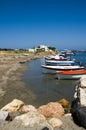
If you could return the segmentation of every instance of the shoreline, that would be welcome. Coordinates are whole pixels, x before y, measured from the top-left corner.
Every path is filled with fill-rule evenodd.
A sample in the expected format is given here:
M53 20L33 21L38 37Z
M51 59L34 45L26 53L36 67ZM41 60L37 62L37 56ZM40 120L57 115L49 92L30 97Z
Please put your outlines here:
M26 88L26 84L22 81L21 82L21 77L26 70L28 69L27 64L26 62L30 62L28 61L36 59L39 58L41 58L44 54L35 55L33 54L29 54L31 55L28 55L24 56L26 55L14 56L1 56L0 59L0 108L1 108L11 101L16 98L23 101L27 104L29 104L31 98L33 98L33 100L35 100L35 96L27 86Z

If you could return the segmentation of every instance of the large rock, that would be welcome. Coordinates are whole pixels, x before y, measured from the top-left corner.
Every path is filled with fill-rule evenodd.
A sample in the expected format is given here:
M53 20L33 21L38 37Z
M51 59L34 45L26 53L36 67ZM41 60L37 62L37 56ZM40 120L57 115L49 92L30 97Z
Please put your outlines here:
M60 128L62 125L62 121L60 119L56 118L50 118L48 122L50 123L53 128Z
M20 116L18 116L11 122L5 127L5 129L10 130L53 130L52 126L49 124L47 122L46 118L42 115L35 111L33 112L29 112L24 114Z
M21 107L19 111L19 112L24 113L30 112L33 111L37 111L37 110L34 106L30 105L25 105Z
M62 99L57 102L59 103L65 108L69 108L70 110L70 104L66 99Z
M16 99L13 100L13 101L2 108L1 111L5 111L12 112L18 111L24 104L24 102L20 100Z
M80 127L74 123L72 119L71 114L67 114L61 117L60 116L60 120L58 121L58 118L52 118L48 120L50 121L49 124L46 122L45 118L38 122L38 121L36 122L38 123L34 122L34 117L34 116L30 116L35 114L35 116L36 116L39 118L35 118L35 121L38 120L40 120L40 117L37 115L40 115L35 113L34 111L33 114L30 114L33 112L30 112L29 114L28 112L27 118L29 119L28 122L30 122L27 126L25 125L24 124L22 120L24 120L25 120L26 117L26 115L24 119L23 117L21 121L21 119L18 118L18 120L15 119L11 122L5 122L7 121L3 122L0 122L0 130L85 130L84 128ZM61 126L59 122L59 125L58 123L61 119L62 125L61 123ZM34 125L30 125L30 123L32 124ZM32 121L33 123L31 123ZM52 127L53 125L53 129Z
M61 104L60 104L57 102L51 102L46 105L40 106L38 109L39 114L40 113L46 117L60 117L64 115L64 109Z
M79 82L76 87L75 91L74 98L78 98L80 102L81 106L86 106L86 76L82 76L80 80L79 81Z
M84 88L86 88L86 76L82 76L80 80L80 84L82 84L80 86Z
M86 89L80 88L79 89L79 95L80 103L82 106L86 106Z

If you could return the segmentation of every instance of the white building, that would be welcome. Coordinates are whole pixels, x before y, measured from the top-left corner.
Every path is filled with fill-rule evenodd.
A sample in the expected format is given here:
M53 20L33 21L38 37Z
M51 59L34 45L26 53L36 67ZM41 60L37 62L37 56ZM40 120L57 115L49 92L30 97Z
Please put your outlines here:
M38 45L40 46L36 47L33 49L29 48L31 49L28 49L29 52L34 53L39 50L48 51L49 51L48 47L44 45Z
M43 50L48 51L49 50L47 46L43 45L40 45L39 48Z
M36 49L28 49L28 51L32 53L36 52Z

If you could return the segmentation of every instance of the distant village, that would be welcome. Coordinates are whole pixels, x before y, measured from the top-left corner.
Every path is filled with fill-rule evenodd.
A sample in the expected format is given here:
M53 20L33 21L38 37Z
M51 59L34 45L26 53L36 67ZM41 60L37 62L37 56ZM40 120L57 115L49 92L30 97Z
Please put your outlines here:
M28 52L32 53L41 52L48 52L49 51L50 52L55 51L53 52L58 52L60 50L56 50L56 48L51 46L41 45L39 45L39 46L31 48L25 49L22 48L16 49L4 48L0 48L0 53L4 53L2 52L6 51L4 52L9 51L22 52ZM86 50L72 50L64 49L64 51L68 52L72 51L73 52L86 52Z
M49 47L44 45L40 45L34 48L28 49L29 52L34 52L32 53L36 52L45 51L45 52L49 51L53 51L51 50L56 51L56 48L54 47Z
M9 51L22 52L28 52L32 53L41 52L49 52L47 51L53 52L51 51L56 51L56 48L54 47L43 45L39 45L39 46L31 48L26 49L20 48L21 49L16 49L4 48L0 48L0 52L3 52L6 51L4 52Z

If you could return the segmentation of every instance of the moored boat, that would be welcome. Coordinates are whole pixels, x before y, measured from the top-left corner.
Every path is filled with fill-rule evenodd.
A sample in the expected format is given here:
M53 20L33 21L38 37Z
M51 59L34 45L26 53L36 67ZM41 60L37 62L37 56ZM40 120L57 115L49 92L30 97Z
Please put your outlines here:
M63 66L59 65L55 66L47 65L42 65L40 66L47 69L58 70L77 70L85 68L83 66L73 65L75 66L69 65Z
M79 64L75 62L71 63L68 63L64 64L63 62L61 63L57 64L59 63L55 64L57 63L49 64L45 64L47 63L41 64L41 66L42 68L56 70L75 70L84 69L84 66L80 65Z
M43 72L44 72L44 68L47 74L47 70L49 74L49 69L51 71L52 69L55 73L56 70L59 71L67 70L65 71L70 70L75 70L84 69L84 66L81 64L77 63L74 59L72 60L63 60L59 59L61 60L56 60L48 59L44 57L44 58L41 59L41 66L43 69L42 68Z
M43 57L41 61L42 61L44 62L40 62L45 65L50 65L52 66L55 65L53 66L58 65L69 65L75 62L75 59L72 59L72 60L68 57L64 56L66 55L59 54L57 55L51 55Z
M59 61L55 60L45 60L45 64L48 65L54 65L52 64L57 65L68 65L74 63L74 60L57 60Z
M66 61L67 59L68 58L63 55L58 54L56 55L50 55L45 57L46 60L50 60L59 61Z
M58 79L79 79L83 76L86 76L86 70L85 69L81 69L79 70L75 70L63 71L57 72L56 70L56 75Z

